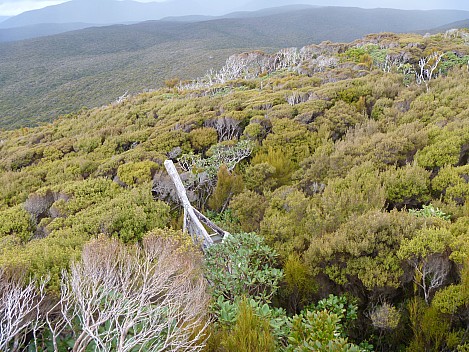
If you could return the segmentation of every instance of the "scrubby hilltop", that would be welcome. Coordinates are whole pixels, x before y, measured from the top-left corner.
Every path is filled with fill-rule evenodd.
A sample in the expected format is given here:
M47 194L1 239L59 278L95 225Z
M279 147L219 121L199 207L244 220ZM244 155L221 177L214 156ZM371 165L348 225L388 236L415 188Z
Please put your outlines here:
M468 345L469 215L466 201L469 193L469 101L466 93L469 82L469 34L465 31L451 31L444 34L420 35L373 34L351 43L325 43L297 49L285 49L273 54L254 52L230 57L223 68L194 81L168 81L166 88L128 98L121 102L64 116L49 125L0 132L0 266L24 269L39 276L51 272L51 290L58 290L59 271L80 255L83 244L102 233L127 243L140 241L146 233L160 227L181 227L180 208L162 191L165 181L163 161L170 158L199 179L187 185L194 203L227 231L258 233L279 255L274 265L285 273L273 302L292 315L329 294L344 295L358 307L358 319L339 332L358 344L365 339L379 350L395 351L406 347L411 351L464 350ZM303 331L286 340L279 327L276 344L278 350L295 340L300 347L305 333L314 341L312 330ZM219 166L241 151L245 155L230 166ZM317 322L321 315L304 315L303 319ZM275 320L266 304L263 318ZM235 333L239 327L223 325ZM211 348L221 341L210 340Z

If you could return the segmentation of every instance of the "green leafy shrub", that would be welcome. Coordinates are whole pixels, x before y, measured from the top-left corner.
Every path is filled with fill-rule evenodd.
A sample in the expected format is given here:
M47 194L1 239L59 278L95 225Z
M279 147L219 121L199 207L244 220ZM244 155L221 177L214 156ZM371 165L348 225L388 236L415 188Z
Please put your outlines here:
M301 352L312 351L324 352L329 351L345 351L350 352L354 351L359 352L361 348L348 342L346 338L340 336L340 318L335 314L324 310L322 311L307 311L300 315L294 317L291 324L291 332L289 336L289 344L287 351Z
M252 298L241 297L233 301L225 300L223 296L219 296L217 300L212 307L212 313L216 316L217 320L216 325L225 330L230 330L237 321L241 303L246 302L258 317L269 322L271 332L275 337L277 345L285 345L287 336L289 332L288 325L288 317L285 310L281 308L277 308L272 306L267 303L261 302Z
M469 296L467 292L467 286L463 284L464 285L451 285L437 292L431 304L443 314L457 314L461 309L469 304Z
M168 225L170 217L168 205L162 202L153 200L148 183L138 188L124 190L110 180L99 180L68 184L63 191L73 196L66 202L55 202L54 207L65 216L55 218L46 225L49 232L58 232L72 230L79 233L90 235L97 235L101 233L118 237L125 242L139 241L145 233L155 228L162 228Z
M210 147L218 142L218 136L217 132L214 128L208 127L203 127L205 128L200 128L192 130L189 134L189 139L193 149L197 152L204 152L210 148Z
M101 146L102 142L102 141L101 137L94 136L92 137L88 137L80 139L76 142L74 143L73 147L76 152L89 153L93 151L100 146Z
M320 206L324 215L325 222L325 226L328 231L333 231L352 216L358 216L372 209L380 209L384 208L385 202L385 190L380 181L379 173L372 163L367 163L352 168L345 178L331 178L320 197Z
M449 70L456 66L460 66L467 65L469 61L469 56L467 55L456 55L456 53L452 52L446 52L441 63L439 68L443 74L447 74Z
M386 117L386 113L391 107L394 101L388 98L379 98L374 105L372 110L371 117L376 120L380 120Z
M363 48L354 47L349 49L342 55L356 62L360 62L361 58L366 54L366 50Z
M445 253L449 247L453 239L451 232L447 229L434 227L430 227L419 230L411 239L403 239L398 254L399 257L404 258L410 258L414 256L423 260L424 259L434 253Z
M244 130L243 135L247 138L253 140L257 140L259 143L264 140L267 136L272 130L272 124L271 120L261 115L259 115L251 118L250 122Z
M324 115L317 118L314 123L317 129L322 128L326 128L329 133L332 140L337 141L343 137L349 129L358 124L366 121L366 117L362 112L358 112L356 108L351 108L351 105L341 99L331 108L324 113ZM342 99L354 101L355 97L355 92L349 97L347 92L344 91Z
M270 326L268 321L256 315L253 309L248 303L246 299L242 299L239 305L238 312L236 319L236 322L230 331L226 333L226 337L222 341L222 345L226 351L255 352L267 352L275 350L275 341L270 331Z
M285 155L295 165L304 158L309 156L314 149L316 141L313 134L311 134L305 126L296 121L285 118L277 118L271 119L272 123L272 130L265 139L262 144L263 155L271 153L274 151L281 151L281 154ZM253 165L264 161L270 162L268 160L258 161L253 161ZM270 160L275 159L275 157L271 156ZM277 168L277 172L282 171Z
M445 167L441 168L436 176L432 180L431 184L435 192L442 195L444 200L448 202L454 201L458 204L464 204L469 194L469 184L466 180L469 175L469 166L467 165L456 167L447 164Z
M310 302L312 294L318 290L318 286L315 282L307 266L296 253L293 253L288 256L283 268L284 272L284 285L281 289L281 294L285 295L288 303L288 311L294 313L300 311Z
M253 165L251 165L246 169L245 174L245 180L247 188L258 193L264 193L274 188L276 188L279 182L276 178L276 172L277 168L269 163L267 162L263 162Z
M388 170L383 176L384 180L384 186L386 190L386 198L391 208L395 207L399 209L403 207L411 208L417 206L430 200L430 192L429 188L430 184L430 173L423 168L416 165L407 165L402 168L392 169Z
M294 250L303 251L309 246L309 239L308 232L312 232L320 227L318 210L310 200L302 192L291 186L283 186L271 193L268 200L269 204L260 225L260 232L269 244L278 251L284 259Z
M35 228L35 226L30 214L26 211L20 206L14 206L16 207L9 208L3 211L0 211L0 238L7 236L13 236L19 239L23 242L27 242L32 238Z
M438 310L431 306L427 306L423 301L416 297L408 303L409 318L413 334L413 338L406 351L415 352L424 350L433 351L439 351L445 347L447 338L452 335L450 333L451 326L448 317L443 315Z
M440 218L444 220L450 220L451 216L451 215L445 213L438 208L433 206L434 205L430 204L428 205L423 205L422 209L409 209L409 213L410 213L415 216L419 217L428 218L435 217Z
M60 233L60 235L52 234L43 239L30 241L19 245L7 246L3 247L0 251L0 266L17 273L23 273L28 277L50 277L48 284L49 290L55 293L60 292L61 274L62 270L69 267L70 263L79 258L83 246L90 238L86 235L68 230Z
M254 234L246 233L241 233L226 237L222 243L210 247L206 253L206 275L209 281L213 283L212 289L213 289L212 295L216 298L222 296L227 300L233 300L244 295L248 297L253 297L261 301L269 301L278 289L279 282L283 275L282 270L275 268L277 257L276 252L266 245L261 237Z
M291 181L291 177L296 167L288 154L280 148L269 147L266 152L260 152L255 155L251 163L251 165L246 171L246 181L249 188L253 190L262 191L268 190L287 184Z
M232 209L229 208L222 212L218 212L207 210L206 213L208 218L220 227L226 231L230 233L238 233L243 231L240 226L239 218L233 213Z
M347 328L351 325L353 321L357 319L357 306L351 302L346 296L337 296L330 294L329 296L317 302L318 303L314 306L314 310L319 311L325 310L336 315L341 323L342 327L340 331L341 335L345 337L345 332Z
M324 273L332 280L340 285L355 285L371 290L386 288L390 290L400 287L403 268L397 255L401 242L406 238L411 238L422 225L424 221L404 212L393 211L389 213L375 210L371 210L360 216L351 218L346 222L334 233L327 234L322 237L312 240L309 250L305 253L305 260L310 266L311 270Z
M431 144L417 152L416 159L418 165L430 169L441 167L448 165L455 165L459 160L462 142L460 136L441 135L436 143Z
M130 186L137 184L150 182L155 173L160 167L159 165L152 161L146 160L147 161L135 162L131 162L124 164L120 166L117 171L117 175L121 181Z
M214 190L208 202L208 204L212 210L219 212L223 212L227 207L233 197L241 192L244 188L243 180L242 176L230 173L225 165L222 165L218 171L217 176L217 182Z
M232 211L234 215L238 220L243 231L248 232L255 232L259 231L261 222L264 216L267 205L267 201L264 196L249 190L243 192L233 196L233 197L229 204L229 207Z

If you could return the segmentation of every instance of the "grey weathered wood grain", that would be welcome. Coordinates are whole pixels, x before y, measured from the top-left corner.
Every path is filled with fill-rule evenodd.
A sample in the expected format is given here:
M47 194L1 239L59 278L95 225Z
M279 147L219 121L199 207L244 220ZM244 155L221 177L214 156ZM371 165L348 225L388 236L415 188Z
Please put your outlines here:
M187 196L185 188L181 180L176 168L171 160L166 160L164 163L166 169L174 184L179 198L184 208L184 231L188 232L189 234L194 235L190 232L194 231L199 240L203 241L205 248L213 244L213 240L199 219L194 210Z

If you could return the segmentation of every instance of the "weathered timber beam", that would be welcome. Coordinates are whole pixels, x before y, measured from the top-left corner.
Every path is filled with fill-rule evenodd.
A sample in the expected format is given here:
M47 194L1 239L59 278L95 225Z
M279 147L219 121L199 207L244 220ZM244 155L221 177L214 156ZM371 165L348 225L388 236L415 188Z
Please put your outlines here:
M193 208L188 198L186 193L185 188L182 182L174 164L171 160L167 160L163 163L176 188L177 193L180 200L184 208L185 215L189 217L192 223L196 229L195 230L196 233L206 246L209 246L213 244L213 240L212 239L195 213ZM187 222L185 219L184 222L187 227Z
M201 222L212 229L221 236L223 237L230 234L229 232L225 231L224 230L214 223L199 211L198 210L194 208L194 212Z

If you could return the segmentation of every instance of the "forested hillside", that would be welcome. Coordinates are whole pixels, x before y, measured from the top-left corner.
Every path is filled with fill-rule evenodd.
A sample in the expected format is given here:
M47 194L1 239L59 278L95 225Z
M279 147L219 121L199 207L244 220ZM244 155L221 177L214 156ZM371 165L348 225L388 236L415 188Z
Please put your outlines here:
M66 115L48 125L0 132L0 264L4 276L49 277L41 293L57 304L55 313L30 313L46 324L29 324L2 346L21 341L32 346L75 346L75 350L106 348L123 351L138 347L151 351L162 345L171 350L254 351L467 351L469 347L469 216L467 200L469 193L469 58L468 31L461 30L425 36L385 33L369 35L352 43L325 43L268 54L259 51L232 56L221 69L191 81L167 81L164 89L131 97L109 105ZM203 258L181 231L181 210L162 164L168 157L177 164L194 205L224 229L234 234L221 244L211 247ZM127 302L135 302L135 287L153 287L167 281L165 289L139 298L149 304L125 309ZM212 286L205 288L202 271ZM160 329L148 335L153 323ZM154 280L153 272L166 274ZM181 263L175 266L160 263Z
M410 11L386 9L365 9L341 7L312 8L299 10L293 6L279 9L233 14L238 17L188 23L184 22L150 21L131 25L119 25L87 29L46 37L9 43L0 43L0 128L12 129L51 121L61 114L71 113L83 107L89 108L108 104L127 92L133 94L161 87L165 80L175 78L188 79L203 75L211 69L222 66L227 56L249 50L263 50L272 53L284 47L299 47L327 40L341 42L353 41L369 33L386 31L399 32L410 32L429 29L469 17L466 11L439 10L431 11Z

